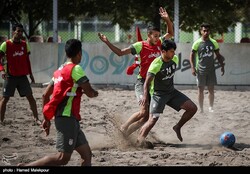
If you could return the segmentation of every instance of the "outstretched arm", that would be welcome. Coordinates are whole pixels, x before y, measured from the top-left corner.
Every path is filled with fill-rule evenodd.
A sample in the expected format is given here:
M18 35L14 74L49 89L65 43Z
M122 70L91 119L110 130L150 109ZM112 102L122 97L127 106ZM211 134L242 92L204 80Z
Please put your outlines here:
M80 86L83 90L86 95L91 98L99 96L98 95L98 91L94 90L89 82L89 81L82 83Z
M164 36L166 40L167 39L168 39L174 36L174 32L173 25L172 21L171 21L167 12L164 8L160 7L159 9L159 13L161 17L165 22L167 25L166 32Z
M110 43L108 39L104 34L100 33L98 33L99 38L110 48L113 52L119 56L121 56L126 55L131 53L131 49L130 47L122 49L119 48L115 46L111 43Z

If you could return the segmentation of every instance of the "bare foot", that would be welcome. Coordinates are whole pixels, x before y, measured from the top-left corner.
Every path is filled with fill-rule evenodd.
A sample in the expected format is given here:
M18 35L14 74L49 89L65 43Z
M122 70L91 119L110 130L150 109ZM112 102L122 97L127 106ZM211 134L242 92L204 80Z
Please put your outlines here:
M23 163L18 163L17 166L25 166L25 164Z
M136 142L136 146L141 148L150 149L154 149L154 147L153 143L152 143L149 141L144 140L142 141L137 140Z
M182 139L180 128L176 127L178 126L176 124L173 128L173 129L176 133L178 138L182 143L183 139L183 137Z
M122 125L121 124L120 129L123 133L125 130L124 126Z
M128 136L126 131L123 127L122 125L119 129L119 130L126 139Z

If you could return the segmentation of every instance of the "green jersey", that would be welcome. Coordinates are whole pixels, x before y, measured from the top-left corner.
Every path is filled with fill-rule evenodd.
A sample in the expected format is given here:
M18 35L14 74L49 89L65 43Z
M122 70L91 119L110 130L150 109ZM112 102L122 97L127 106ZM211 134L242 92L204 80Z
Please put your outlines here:
M150 86L150 94L152 95L153 93L158 94L162 94L171 93L174 89L174 77L175 71L177 67L179 60L179 58L175 55L172 60L168 61L170 62L165 62L163 61L161 56L156 58L151 64L147 72L154 76L154 78Z
M196 70L200 72L201 73L207 73L215 70L214 61L215 63L214 56L214 51L219 50L219 46L216 40L210 38L204 42L201 37L200 39L199 39L193 43L192 48L196 53Z

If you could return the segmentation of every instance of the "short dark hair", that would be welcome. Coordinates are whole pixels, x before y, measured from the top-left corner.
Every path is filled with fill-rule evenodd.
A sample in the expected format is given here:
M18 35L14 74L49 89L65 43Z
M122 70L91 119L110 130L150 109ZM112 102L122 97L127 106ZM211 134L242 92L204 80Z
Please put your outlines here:
M152 33L152 31L156 31L160 32L160 30L157 26L153 25L149 24L151 25L148 25L147 29L147 33Z
M80 40L76 39L69 39L66 43L65 47L65 51L68 58L72 58L76 56L82 49L82 44Z
M200 29L204 28L202 27L210 29L210 24L206 23L202 23L200 27Z
M22 28L23 29L24 28L22 24L18 23L16 24L14 24L12 28L12 31L16 31L17 26L18 28Z
M177 47L175 42L171 40L167 39L166 39L162 42L161 49L167 51L173 48L175 50L176 50L176 46Z

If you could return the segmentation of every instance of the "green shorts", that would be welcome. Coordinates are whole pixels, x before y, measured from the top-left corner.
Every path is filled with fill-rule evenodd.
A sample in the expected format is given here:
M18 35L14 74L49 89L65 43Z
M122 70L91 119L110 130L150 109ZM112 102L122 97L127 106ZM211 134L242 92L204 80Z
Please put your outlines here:
M55 118L55 125L57 132L56 148L59 152L63 152L72 153L76 148L80 146L88 143L88 142L83 132L80 127L79 121L78 121L74 118L70 117L66 117L60 116Z
M180 111L181 109L181 105L188 100L190 100L186 95L175 89L174 91L168 94L156 94L158 95L153 94L151 97L150 108L150 113L153 114L158 114L163 113L163 111L165 107L165 105L167 105L171 107L177 111Z
M14 96L15 90L16 89L21 97L32 95L32 91L29 80L28 80L27 76L22 76L14 77L16 76L11 76L6 79L8 80L4 80L3 87L3 91L2 93L4 97L10 97Z

